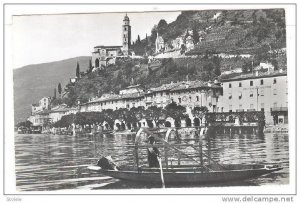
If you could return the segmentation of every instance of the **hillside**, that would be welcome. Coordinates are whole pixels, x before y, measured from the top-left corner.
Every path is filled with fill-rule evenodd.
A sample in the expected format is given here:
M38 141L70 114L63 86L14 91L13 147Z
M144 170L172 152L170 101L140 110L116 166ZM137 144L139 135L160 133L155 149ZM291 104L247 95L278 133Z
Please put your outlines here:
M15 123L23 120L30 115L31 104L38 102L38 100L44 96L53 96L54 88L57 88L59 81L63 87L69 82L70 78L75 77L76 62L79 62L81 69L81 71L85 71L91 57L83 56L54 62L40 64L30 65L17 69L13 70L14 82L14 101Z
M262 10L214 10L192 11L182 11L175 21L168 23L162 18L152 29L151 35L145 39L135 41L133 45L133 49L137 54L154 53L155 51L155 42L157 31L162 38L169 48L173 46L172 41L178 37L182 37L184 41L189 34L194 38L195 49L190 52L190 54L205 54L206 52L217 53L250 54L256 53L256 51L264 48L265 47L275 49L286 48L285 9L264 9ZM188 30L190 33L186 34Z

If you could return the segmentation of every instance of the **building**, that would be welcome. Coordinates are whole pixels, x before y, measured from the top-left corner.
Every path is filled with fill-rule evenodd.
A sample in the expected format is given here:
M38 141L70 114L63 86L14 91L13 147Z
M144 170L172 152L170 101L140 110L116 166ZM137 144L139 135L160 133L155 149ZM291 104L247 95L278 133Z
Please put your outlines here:
M122 29L122 45L120 46L106 46L102 45L94 47L94 51L92 53L92 66L95 68L101 68L106 67L106 66L111 64L115 64L115 62L117 57L121 57L128 56L130 52L131 42L131 31L130 20L126 13L126 15L123 20Z
M90 101L86 103L80 104L80 108L79 111L82 112L101 111L109 109L116 110L122 108L126 108L131 109L129 108L136 107L145 106L144 99L143 101L144 96L144 92L140 87L139 85L133 85L135 86L130 86L125 89L120 91L120 94L104 94L99 98L94 98L90 100Z
M40 99L38 104L32 104L31 107L31 115L34 115L45 110L48 110L50 108L51 98L52 97L44 97Z
M180 50L182 45L183 43L184 45L184 42L182 38L183 37L178 37L174 40L172 40L172 45L175 50Z
M30 116L27 120L31 122L33 126L46 126L49 122L50 124L49 114L50 110L45 109L45 110L38 112Z
M157 53L159 53L163 51L165 46L164 44L164 40L163 40L162 36L159 36L157 31L157 37L155 42L156 52Z
M222 89L219 83L206 82L198 81L183 81L175 83L165 84L159 87L151 88L145 93L142 88L138 85L129 86L125 89L120 91L120 94L103 94L100 98L96 98L92 99L88 102L80 105L80 112L95 111L100 111L108 109L116 110L120 108L126 108L139 107L141 106L147 108L151 106L156 106L164 108L164 107L172 102L175 102L180 105L187 107L191 110L193 108L197 106L206 106L210 112L215 112L219 111L218 100L222 93Z
M221 102L221 107L222 111L226 112L237 111L264 111L265 115L266 123L269 124L288 123L288 80L286 71L276 71L271 73L267 72L256 72L255 74L251 74L243 75L236 77L228 79L222 81L223 92L223 96Z
M190 34L186 39L186 47L187 51L191 51L190 50L194 49L194 40L192 36Z
M100 68L105 67L110 64L115 64L116 57L122 55L122 51L121 50L122 46L105 46L102 45L94 47L94 52L92 52L92 66L96 68Z

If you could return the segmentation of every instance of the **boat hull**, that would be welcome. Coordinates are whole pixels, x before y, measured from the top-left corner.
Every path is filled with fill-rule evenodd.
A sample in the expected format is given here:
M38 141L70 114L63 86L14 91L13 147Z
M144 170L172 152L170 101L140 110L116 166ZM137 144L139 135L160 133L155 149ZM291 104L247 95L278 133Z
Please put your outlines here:
M218 171L206 172L196 171L192 171L164 172L163 174L165 183L205 183L220 182L224 182L242 180L250 179L259 177L259 176L274 172L275 171L281 170L281 168L276 167L274 168L266 168L252 169L234 170ZM123 180L135 181L139 182L160 183L161 181L161 175L159 170L150 172L146 171L142 171L138 172L136 171L122 171L106 170L102 170L99 166L98 169L95 166L94 169L90 168L92 170L111 177Z

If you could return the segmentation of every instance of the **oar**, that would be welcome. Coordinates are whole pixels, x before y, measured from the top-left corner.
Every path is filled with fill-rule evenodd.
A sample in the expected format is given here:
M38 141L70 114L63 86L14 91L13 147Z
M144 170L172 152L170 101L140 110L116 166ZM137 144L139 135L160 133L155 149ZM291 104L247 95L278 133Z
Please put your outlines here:
M199 164L200 164L197 160L191 157L177 148L173 146L163 139L159 138L158 136L154 134L150 131L149 130L144 128L144 130L143 128L144 132L152 136L158 140L164 143L169 147L172 148L178 152L182 154L188 158L194 161ZM213 170L203 165L204 168L210 171L214 171Z
M165 188L165 184L164 179L162 166L161 159L160 157L157 157L159 161L160 169L161 178L162 184L162 188Z

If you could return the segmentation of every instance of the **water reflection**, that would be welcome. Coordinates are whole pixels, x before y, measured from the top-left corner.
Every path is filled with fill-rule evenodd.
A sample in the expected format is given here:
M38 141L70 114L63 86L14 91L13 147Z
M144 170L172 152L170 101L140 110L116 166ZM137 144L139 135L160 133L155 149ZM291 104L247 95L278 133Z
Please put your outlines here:
M121 164L134 165L133 153L133 149L130 145L134 143L135 135L107 135L97 136L75 137L64 135L21 135L15 134L16 181L17 185L17 190L24 191L60 190L65 189L105 189L146 188L161 187L161 184L144 184L117 180L113 178L90 172L87 168L88 165L95 164L100 156L104 156L111 155L115 161ZM267 134L263 136L251 135L219 135L203 140L203 150L216 160L225 164L236 164L263 163L278 164L284 167L284 169L257 179L240 182L235 182L220 184L196 185L170 185L167 187L214 187L244 185L288 184L289 180L289 152L288 135L284 134ZM146 150L140 154L146 156ZM196 143L192 139L189 143Z

